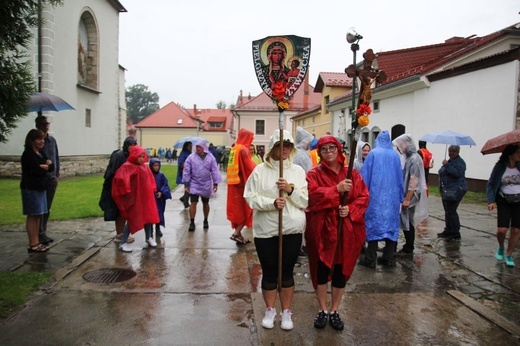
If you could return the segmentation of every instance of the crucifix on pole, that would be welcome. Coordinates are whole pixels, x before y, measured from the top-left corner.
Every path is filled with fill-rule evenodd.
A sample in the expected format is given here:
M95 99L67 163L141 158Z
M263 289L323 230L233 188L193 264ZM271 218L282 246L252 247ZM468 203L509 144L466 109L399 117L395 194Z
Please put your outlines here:
M360 135L361 129L369 124L368 116L372 111L370 107L370 102L372 95L371 88L374 82L383 83L387 77L385 72L377 69L372 66L376 57L372 49L368 49L363 55L364 60L362 68L358 68L356 62L356 53L359 49L358 41L364 38L355 31L352 28L347 35L347 40L351 45L351 49L353 53L353 64L349 65L345 70L348 76L352 78L352 105L351 114L352 118L351 125L351 136L350 153L347 174L347 179L351 179L355 156L354 153ZM331 276L334 269L334 265L336 262L336 256L342 239L343 221L345 219L340 217L338 221L338 240L336 244L331 271ZM358 77L361 83L359 92L358 105L356 108L356 83ZM345 192L341 199L341 206L347 205L348 196L348 192Z

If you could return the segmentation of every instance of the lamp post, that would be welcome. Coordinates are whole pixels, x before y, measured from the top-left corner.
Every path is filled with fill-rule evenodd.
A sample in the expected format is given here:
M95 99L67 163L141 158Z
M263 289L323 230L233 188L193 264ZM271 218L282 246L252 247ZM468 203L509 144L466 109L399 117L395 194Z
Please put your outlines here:
M356 61L356 53L359 49L359 45L358 43L363 37L359 34L351 27L346 36L347 43L351 43L351 49L353 53L353 64L346 68L345 71L352 79L352 96L351 109L352 129L355 129L357 126L356 107L355 103L356 99L356 83L358 72L357 74ZM355 148L350 148L351 154ZM350 136L354 136L354 132L352 131ZM348 132L345 128L346 134ZM345 122L346 127L347 122ZM350 68L353 67L353 70Z
M353 53L353 64L344 69L348 76L352 78L352 106L351 114L352 120L351 124L352 126L350 146L349 151L350 149L349 161L347 173L347 179L351 179L354 162L354 153L358 138L357 139L358 134L356 130L358 127L358 123L356 113L355 99L356 89L356 79L359 73L356 67L356 53L359 49L358 41L363 38L363 37L356 32L352 27L348 32L346 36L348 43L351 43L351 49ZM339 252L340 243L343 238L343 228L344 218L339 218L337 230L338 230L336 245L334 249L333 262L331 267L330 274L332 276L336 262L338 263L336 258ZM348 191L343 193L341 200L341 205L343 206L347 204L348 195Z

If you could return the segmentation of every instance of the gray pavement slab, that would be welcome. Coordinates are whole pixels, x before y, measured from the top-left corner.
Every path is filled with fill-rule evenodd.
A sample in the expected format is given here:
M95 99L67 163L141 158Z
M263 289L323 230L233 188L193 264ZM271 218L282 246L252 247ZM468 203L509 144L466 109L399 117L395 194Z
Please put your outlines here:
M439 198L430 195L430 218L417 229L416 251L413 257L398 259L394 268L357 266L346 288L346 294L340 309L347 323L344 332L337 332L328 327L320 332L311 325L318 309L309 275L307 257L300 257L295 269L296 293L293 305L295 329L288 332L279 329L263 330L261 323L265 307L260 290L261 271L253 244L238 246L228 238L233 233L226 218L226 186L221 184L218 193L210 200L211 210L208 230L202 230L202 205L198 206L195 232L188 232L188 212L178 200L182 191L174 191L172 200L167 203L166 226L157 248L145 248L144 232L135 233L134 251L129 254L121 253L113 241L114 225L99 218L61 222L51 221L49 235L56 239L49 253L32 255L26 252L26 237L24 225L0 226L0 244L5 251L0 253L0 270L26 271L31 270L53 272L55 281L44 287L20 310L0 325L0 345L53 344L156 344L165 345L224 344L229 345L324 344L337 345L408 344L485 345L520 344L520 336L515 328L520 320L520 273L518 268L508 268L494 259L496 212L488 212L485 206L461 204L459 208L462 238L460 242L448 243L435 236L444 228L444 212ZM132 270L136 275L125 282L101 283L87 281L85 277L100 270L120 270ZM252 230L245 229L244 235L252 240Z
M344 331L335 331L329 323L324 329L318 330L313 327L314 318L318 311L318 303L313 294L303 293L295 294L292 319L295 326L291 331L281 330L279 318L272 329L265 329L261 327L265 306L261 293L253 293L254 318L257 326L259 345L512 345L518 343L518 339L449 296L445 294L440 296L432 292L422 292L420 293L391 293L369 294L347 293L339 312L345 323ZM277 305L277 313L281 307Z

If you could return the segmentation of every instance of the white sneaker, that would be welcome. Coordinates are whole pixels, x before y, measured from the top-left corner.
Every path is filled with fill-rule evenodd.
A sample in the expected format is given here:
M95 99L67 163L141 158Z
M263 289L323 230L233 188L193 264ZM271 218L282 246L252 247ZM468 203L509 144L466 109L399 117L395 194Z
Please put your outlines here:
M119 246L120 251L127 253L131 253L133 250L131 246L127 243L123 243L123 244Z
M265 315L262 321L262 327L267 329L271 329L274 328L274 322L276 315L276 309L274 308L270 308L270 307L265 310Z
M118 234L114 239L114 242L119 243L121 242L122 234ZM131 243L135 241L135 239L133 237L129 236L127 240L127 243Z
M292 313L290 309L286 309L280 314L281 320L281 329L286 330L292 330L294 327L294 325L291 318Z
M147 242L150 247L157 247L157 244L155 240L151 237L149 238L148 238L146 242Z

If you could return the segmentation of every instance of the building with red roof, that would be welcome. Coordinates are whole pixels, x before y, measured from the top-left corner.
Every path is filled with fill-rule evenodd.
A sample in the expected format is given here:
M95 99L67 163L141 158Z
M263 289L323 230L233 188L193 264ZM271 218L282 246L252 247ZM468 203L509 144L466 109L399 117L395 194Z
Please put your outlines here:
M237 105L232 111L235 118L234 131L238 131L241 128L246 128L252 131L255 135L253 143L257 146L257 150L260 152L265 149L274 130L279 129L279 113L277 107L269 97L263 92L255 97L249 97L245 100L241 93L237 101ZM300 113L319 106L321 102L321 95L314 92L314 88L308 82L308 73L306 79L290 100L288 109L284 111L285 116L284 129L291 131L293 130L292 117ZM293 131L293 137L296 132Z
M173 102L170 102L135 125L137 142L144 148L171 148L176 141L184 137L191 137L195 136L204 138L216 146L229 146L234 141L231 137L231 131L233 127L233 116L230 109L198 109L195 104L193 109L189 110Z
M393 138L405 133L411 134L416 141L427 133L450 130L471 136L478 145L474 147L462 147L460 154L468 164L466 174L471 189L482 191L491 170L498 157L492 155L482 156L480 150L487 139L520 127L519 87L520 83L520 22L485 36L453 37L441 43L424 46L377 53L378 68L387 74L387 80L379 84L375 83L372 90L370 124L364 128L360 139L372 143L381 130L388 130ZM330 100L327 107L332 114L332 131L344 134L345 139L350 142L352 90ZM439 165L446 156L446 146L441 144L428 144ZM437 176L430 174L430 183L435 183ZM437 166L430 173L435 173Z

